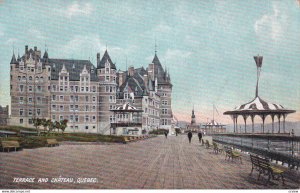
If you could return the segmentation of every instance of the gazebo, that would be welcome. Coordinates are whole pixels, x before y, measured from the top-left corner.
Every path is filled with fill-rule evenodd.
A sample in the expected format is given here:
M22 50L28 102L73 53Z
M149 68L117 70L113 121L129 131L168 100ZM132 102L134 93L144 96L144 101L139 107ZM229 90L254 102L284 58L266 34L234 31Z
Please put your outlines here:
M131 105L128 103L125 104L112 110L109 110L114 113L115 121L114 123L111 123L111 127L114 131L110 133L112 134L119 135L141 135L142 133L142 114L143 110L139 110L135 107Z
M256 63L257 69L257 76L256 93L255 98L251 101L240 106L231 111L227 111L222 114L226 115L230 115L233 120L234 126L234 132L237 132L237 120L239 116L242 116L244 121L245 127L245 133L247 132L246 130L247 118L250 117L252 122L252 133L254 133L254 120L255 116L259 116L262 120L262 131L264 134L265 120L267 116L271 116L272 122L272 133L274 133L274 118L277 117L278 119L278 133L281 133L280 123L282 117L283 121L283 133L285 133L285 121L288 114L297 112L294 110L286 109L281 105L267 102L259 97L258 92L258 86L261 68L262 66L263 56L259 56L254 56L254 59Z
M217 133L225 133L226 131L225 125L217 122L215 120L211 120L211 122L209 122L204 125L202 126L204 126L203 130L208 134Z

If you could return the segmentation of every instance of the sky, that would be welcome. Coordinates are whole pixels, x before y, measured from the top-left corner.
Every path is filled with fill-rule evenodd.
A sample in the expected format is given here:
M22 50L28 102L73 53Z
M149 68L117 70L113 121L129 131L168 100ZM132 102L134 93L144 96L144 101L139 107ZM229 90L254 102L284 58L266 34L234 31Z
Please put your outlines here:
M216 107L215 120L227 124L233 123L231 118L222 113L250 101L255 97L256 73L256 67L253 56L258 54L264 56L259 88L259 96L266 101L282 105L286 108L298 111L288 116L286 121L300 121L300 4L298 0L266 1L257 0L249 1L228 0L224 1L202 0L180 0L176 1L156 0L72 1L39 1L35 0L17 1L0 0L0 106L10 105L9 82L9 65L13 51L17 54L23 55L25 44L32 48L36 45L43 53L47 46L49 58L82 59L88 59L95 65L97 51L102 56L106 48L118 69L125 70L127 57L127 65L137 67L147 67L152 61L155 51L155 41L157 46L157 54L164 68L168 68L173 86L172 101L173 112L178 120L190 121L191 112L194 105L197 123L204 123L213 116L213 103Z

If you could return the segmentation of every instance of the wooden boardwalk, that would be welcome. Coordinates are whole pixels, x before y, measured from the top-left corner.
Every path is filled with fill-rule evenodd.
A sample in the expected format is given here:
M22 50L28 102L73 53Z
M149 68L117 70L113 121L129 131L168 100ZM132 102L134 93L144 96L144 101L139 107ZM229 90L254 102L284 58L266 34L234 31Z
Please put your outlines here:
M273 181L266 185L266 177L261 180L257 181L258 172L254 172L250 177L251 164L247 155L243 155L243 165L238 161L225 161L225 154L214 154L212 149L207 149L203 146L201 146L195 134L190 145L186 135L180 136L169 136L167 140L162 136L150 139L134 142L127 144L106 144L62 143L59 147L31 149L25 149L22 151L10 153L0 153L0 189L51 189L55 188L78 189L86 188L91 189L284 189L282 188L292 189L299 188L299 181L300 177L299 172L289 171L286 177L286 185L282 186L281 181ZM88 183L51 182L51 178L58 178L60 177L72 179L76 182L78 178L96 178L96 182ZM15 178L26 178L24 177L49 178L49 182L45 183L38 183L36 178L35 183L13 182Z

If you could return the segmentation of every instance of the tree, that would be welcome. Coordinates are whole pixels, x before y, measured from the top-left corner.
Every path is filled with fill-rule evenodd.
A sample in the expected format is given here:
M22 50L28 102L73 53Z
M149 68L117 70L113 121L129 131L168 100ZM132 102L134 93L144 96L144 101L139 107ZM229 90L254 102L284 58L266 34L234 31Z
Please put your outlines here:
M44 117L42 120L41 118L41 124L44 128L44 130L45 132L48 125L47 121Z
M67 126L68 121L69 120L65 119L61 121L60 122L60 129L62 130L62 134L64 132Z
M38 127L42 125L42 120L38 118L33 118L32 120L37 132L38 132L39 135L39 128Z

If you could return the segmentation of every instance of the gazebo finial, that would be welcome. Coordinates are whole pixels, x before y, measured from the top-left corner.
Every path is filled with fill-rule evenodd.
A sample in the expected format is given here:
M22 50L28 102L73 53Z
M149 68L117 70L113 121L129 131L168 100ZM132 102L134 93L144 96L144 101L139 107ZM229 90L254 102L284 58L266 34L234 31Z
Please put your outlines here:
M257 69L257 77L256 92L256 97L258 97L258 85L260 74L261 68L262 66L263 56L259 56L259 54L256 56L254 56L254 59L256 63Z

